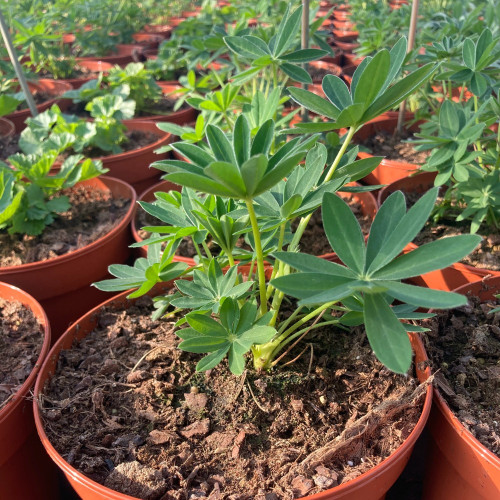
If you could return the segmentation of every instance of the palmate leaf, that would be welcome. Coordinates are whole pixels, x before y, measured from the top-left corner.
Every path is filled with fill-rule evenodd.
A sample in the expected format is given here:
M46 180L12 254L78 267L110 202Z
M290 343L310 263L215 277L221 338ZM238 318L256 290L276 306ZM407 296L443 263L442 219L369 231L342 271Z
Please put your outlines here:
M395 83L394 82L401 68L406 50L406 39L399 40L390 52L384 49L374 56L365 58L355 71L352 81L350 91L341 79L333 75L326 75L323 80L322 86L326 96L324 99L308 91L291 87L287 89L294 100L299 104L321 116L325 116L335 121L335 128L352 127L357 128L380 114L393 108L405 99L427 80L438 67L430 63L416 70Z
M403 194L399 192L392 194L382 205L374 220L366 247L358 224L347 204L334 194L326 193L323 198L323 223L327 237L345 266L300 253L276 252L272 256L299 271L294 274L284 275L270 281L280 291L299 299L299 305L323 304L327 302L341 301L354 312L345 320L353 324L364 322L369 341L378 359L390 369L398 373L405 373L411 364L411 348L406 332L415 330L414 326L401 324L406 308L421 307L448 308L463 305L466 298L455 293L426 289L401 283L401 279L445 267L462 258L479 243L480 237L473 235L465 235L440 239L399 257L401 251L423 227L435 201L437 193L435 189L423 196L407 213ZM400 306L390 307L392 297L402 302Z
M247 301L241 308L236 300L227 297L222 303L219 313L220 323L212 318L200 313L190 313L186 317L190 327L176 332L183 341L179 345L180 349L190 352L199 353L210 353L197 364L196 371L204 371L214 367L227 355L230 369L233 374L239 375L243 372L245 364L245 355L253 345L265 343L271 340L276 332L275 328L262 324L262 319L267 322L271 318L267 317L257 320L257 304L252 301Z

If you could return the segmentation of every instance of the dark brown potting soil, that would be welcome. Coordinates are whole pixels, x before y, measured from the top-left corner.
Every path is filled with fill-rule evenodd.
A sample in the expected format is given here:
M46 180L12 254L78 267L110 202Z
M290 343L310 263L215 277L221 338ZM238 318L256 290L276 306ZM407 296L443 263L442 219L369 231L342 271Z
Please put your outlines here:
M17 301L6 301L0 297L0 410L6 405L20 388L32 371L38 358L44 340L42 328L32 311Z
M4 161L10 156L20 152L20 149L18 145L20 134L14 134L13 136L6 138L0 138L0 160Z
M482 226L478 232L482 237L480 245L460 262L474 267L486 269L494 271L500 271L500 233L496 232L492 232L486 227ZM454 236L462 234L466 234L470 232L470 222L464 221L457 221L450 218L442 218L436 223L429 221L413 241L413 242L419 246L445 236ZM408 209L415 204L421 197L424 193L408 192L404 192ZM443 199L438 195L437 204Z
M161 100L148 103L146 108L136 113L136 117L141 117L153 115L164 115L172 113L175 105L178 99L174 97L163 96ZM189 106L187 104L183 104L180 109L182 110L187 108Z
M477 297L470 296L468 305L455 310L440 312L438 316L430 320L431 331L426 333L428 354L436 372L435 381L442 395L452 410L466 428L485 446L500 458L500 313L488 314L492 309L500 304L499 300L481 303Z
M377 362L361 329L348 333L338 330L315 331L308 340L311 347L292 364L269 374L248 371L240 377L229 374L225 362L206 373L195 373L194 366L201 356L178 351L173 324L166 321L150 321L151 299L141 298L129 311L105 309L101 312L96 329L70 350L61 353L56 374L47 385L41 403L45 428L51 442L67 461L90 478L111 488L138 498L172 500L199 498L243 500L293 499L324 490L353 479L389 456L411 432L420 416L425 387L418 385L414 378L394 375ZM291 360L301 352L292 352L286 359Z
M378 131L375 135L369 136L366 140L361 142L362 145L370 149L371 153L375 156L383 156L388 159L400 161L413 164L424 164L431 151L416 151L414 147L411 143L405 141L413 139L413 134L405 131L401 136L384 131Z
M500 233L486 234L484 231L480 245L470 254L464 258L461 262L475 267L496 271L500 271ZM441 237L448 236L452 236L469 233L470 228L470 224L443 219L437 224L428 223L414 241L415 244L420 245L433 241Z
M54 94L52 94L45 92L40 92L36 91L32 93L36 106L37 105L42 104L47 101L55 98ZM27 101L22 101L18 106L16 110L17 111L28 109L28 106Z
M39 236L15 235L10 235L5 232L0 232L0 267L8 267L51 259L86 246L106 234L119 223L126 213L130 204L130 200L119 198L113 198L110 192L79 186L63 191L63 194L69 196L71 206L70 210L59 215L51 225Z
M321 209L317 209L313 214L300 242L299 248L301 252L319 256L325 254L333 252L332 248L324 231L322 217ZM349 205L361 226L364 237L368 235L370 230L372 219L369 215L363 214L362 208L361 204L357 203L353 198L348 199L344 199ZM298 226L298 221L294 223L294 229Z

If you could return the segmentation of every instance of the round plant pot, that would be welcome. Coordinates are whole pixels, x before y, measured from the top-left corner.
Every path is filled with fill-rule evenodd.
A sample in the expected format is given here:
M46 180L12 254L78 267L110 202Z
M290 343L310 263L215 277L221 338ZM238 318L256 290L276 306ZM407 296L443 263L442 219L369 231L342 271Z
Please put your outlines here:
M161 34L148 32L138 32L132 35L133 40L146 49L157 49L162 42L165 38L165 36Z
M0 117L0 139L6 140L14 136L16 129L14 123L8 119Z
M81 184L91 188L111 192L112 196L131 200L130 206L124 217L109 233L84 247L49 260L8 267L0 267L0 280L19 287L32 295L42 304L50 321L53 340L57 339L71 322L75 320L86 311L109 296L89 285L106 277L108 266L115 263L124 263L130 255L129 245L131 239L129 226L137 196L131 186L121 180L108 177L101 177L85 181Z
M140 117L133 119L136 121L143 121L166 122L174 123L180 125L184 125L196 120L197 112L194 108L189 107L185 109L181 109L167 114L149 115ZM171 96L175 98L181 94L179 90L183 88L177 81L159 81L157 83L165 96Z
M83 339L93 330L97 322L97 310L102 307L128 307L135 302L125 299L129 292L124 292L116 297L108 300L79 319L75 324L70 327L54 346L41 369L35 388L34 403L35 422L41 441L47 452L62 471L79 496L84 500L133 500L133 497L114 491L92 480L71 466L55 449L50 442L45 432L39 407L39 401L43 400L43 391L46 384L53 374L56 368L60 352L71 347L74 341ZM382 500L388 490L400 475L410 457L415 443L422 431L429 415L432 401L432 387L428 385L422 413L415 427L408 437L393 454L369 471L344 484L317 494L303 497L308 500L334 500L338 499L361 500ZM417 335L409 334L415 354L415 364L417 368L417 376L420 382L424 382L430 375L429 367L421 369L427 359L424 347Z
M104 56L85 56L76 58L77 63L84 61L100 61L104 63L108 63L114 65L118 65L123 67L130 63L141 59L144 48L138 44L118 44L116 47L116 53L112 53Z
M431 437L426 461L426 474L424 480L424 490L422 498L429 500L439 500L449 498L460 500L495 500L499 498L500 486L500 459L476 439L461 423L455 416L442 396L434 389L434 402L428 425ZM484 301L488 300L500 292L500 277L491 277L482 281L462 286L453 291L463 294L470 292Z
M409 163L397 160L383 159L379 165L367 176L363 178L363 182L370 185L389 184L394 181L417 172L419 165ZM392 116L383 114L365 124L354 136L354 142L361 142L381 131L385 131L391 133L395 131L397 124L397 116ZM364 152L359 152L358 158L362 159L372 157L372 154ZM414 131L419 130L419 125L417 122L408 129ZM405 121L409 120L411 115L405 115Z
M143 147L133 150L114 155L109 155L98 159L102 161L104 167L109 169L108 175L118 178L133 186L136 192L141 192L158 181L162 173L158 170L150 167L151 163L166 158L167 154L156 154L154 151L160 147L172 142L173 137L171 134L161 131L152 121L133 120L123 120L129 131L139 131L154 134L157 138L155 141Z
M54 104L58 104L62 111L66 110L71 102L69 99L61 99L61 96L67 91L72 90L72 86L70 84L55 80L47 79L41 79L36 82L28 82L29 87L32 94L43 93L50 96L48 100L36 106L39 113L40 113L48 109ZM21 132L26 128L25 121L27 118L32 116L29 107L6 115L5 118L11 121L14 125L17 133Z
M350 30L354 27L354 23L352 21L348 20L337 20L335 19L331 21L336 30Z
M334 37L331 41L334 46L341 50L346 54L351 54L354 50L360 46L360 44L354 41L357 38L350 35L348 36L338 36Z
M324 60L313 61L308 64L310 74L316 69L317 70L327 71L328 73L336 76L340 76L342 72L342 68L338 65L332 62L331 60L327 61L323 59ZM321 84L324 77L313 77L313 84Z
M358 56L354 54L349 53L345 53L343 57L343 62L342 66L349 66L353 65L357 67L363 61L364 57L365 56Z
M474 267L470 265L460 263L456 263L444 269L438 270L416 277L409 279L412 283L434 289L450 291L467 284L476 282L489 275L500 276L500 271L493 271ZM413 176L399 179L381 189L378 195L378 202L380 206L389 195L396 191L424 193L434 186L435 172L426 172ZM416 249L417 245L410 243L405 250L406 252Z
M57 80L69 84L75 89L79 89L82 85L91 80L98 78L99 73L107 74L109 70L113 68L113 64L112 64L97 60L82 60L78 62L77 66L87 70L93 74L87 77L81 78L77 78L61 79Z
M162 36L165 38L169 38L172 32L172 25L168 24L159 24L151 25L153 24L149 24L145 26L144 27L144 32L148 33L155 34Z
M43 337L43 344L33 369L25 381L14 396L0 411L0 473L1 497L7 499L44 499L57 498L55 471L51 463L46 460L47 457L37 437L31 406L31 392L39 370L49 351L51 338L49 321L45 312L42 307L31 295L16 287L6 283L0 282L0 298L10 301L18 301L31 310L41 326ZM28 464L36 464L36 467L29 467Z
M334 19L337 20L341 21L345 21L349 20L350 16L351 16L351 12L344 10L339 10L338 7L334 10L333 15Z
M359 35L359 32L351 29L345 28L337 29L337 28L333 30L332 31L332 32L335 38L338 39L345 41L353 41L357 39Z

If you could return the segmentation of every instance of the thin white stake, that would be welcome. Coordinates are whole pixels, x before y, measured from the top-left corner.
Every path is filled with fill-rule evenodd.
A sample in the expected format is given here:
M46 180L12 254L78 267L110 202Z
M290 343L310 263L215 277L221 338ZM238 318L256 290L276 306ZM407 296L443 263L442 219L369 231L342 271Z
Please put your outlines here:
M409 53L414 47L418 15L419 4L419 0L413 0L411 14L407 52ZM406 100L401 103L398 117L397 130L400 135L402 132L405 112L406 110Z
M16 52L12 42L8 28L1 10L0 11L0 31L7 49L8 54L13 65L20 84L21 88L25 95L28 106L32 115L33 116L37 116L38 112L32 95L29 88L21 66L18 60Z

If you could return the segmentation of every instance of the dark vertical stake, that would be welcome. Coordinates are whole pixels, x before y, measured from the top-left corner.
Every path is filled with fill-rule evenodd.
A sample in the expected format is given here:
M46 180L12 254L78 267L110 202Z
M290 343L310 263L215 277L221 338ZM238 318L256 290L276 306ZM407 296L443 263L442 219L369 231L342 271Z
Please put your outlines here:
M25 95L28 106L32 115L37 117L38 112L32 95L29 89L27 82L20 64L18 60L16 52L11 39L10 34L2 12L0 9L0 31L1 33L10 58L13 65L20 84L21 88Z
M309 0L302 0L303 9L302 16L301 42L302 49L306 49L309 48ZM309 116L307 108L302 108L302 117L303 121L308 121ZM304 62L303 66L306 71L308 71L308 64ZM308 84L302 84L302 88L308 90Z

